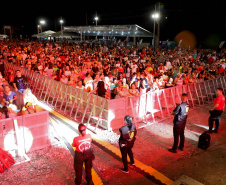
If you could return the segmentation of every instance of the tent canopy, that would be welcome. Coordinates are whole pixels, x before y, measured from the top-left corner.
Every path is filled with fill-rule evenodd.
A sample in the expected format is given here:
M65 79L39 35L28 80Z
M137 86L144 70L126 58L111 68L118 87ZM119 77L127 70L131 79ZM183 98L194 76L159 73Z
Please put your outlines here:
M134 37L153 37L153 33L152 33L145 29L135 24L136 25L107 25L89 26L64 26L64 31L71 32L76 32L80 34L82 33L83 34L87 36L109 36Z
M38 34L32 35L32 37L39 37L37 38L41 37L43 38L47 37L51 37L52 35L52 34L56 33L56 32L49 30L47 31L45 31Z
M59 32L54 33L50 36L53 37L57 37L55 38L64 37L74 37L77 38L75 37L79 38L79 34L73 32L69 32L63 31L63 34L60 30Z

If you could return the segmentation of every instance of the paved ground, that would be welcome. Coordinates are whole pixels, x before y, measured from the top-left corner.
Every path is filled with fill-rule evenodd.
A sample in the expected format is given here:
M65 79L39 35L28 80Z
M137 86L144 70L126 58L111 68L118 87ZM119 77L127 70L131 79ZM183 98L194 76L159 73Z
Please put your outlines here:
M190 110L186 128L186 138L185 149L183 152L179 151L175 154L168 152L167 149L172 147L173 140L172 127L172 117L166 120L158 123L153 124L139 130L138 131L137 139L133 149L135 159L147 165L152 167L173 181L177 180L181 175L186 175L204 184L211 185L226 185L226 113L223 113L220 128L218 134L211 134L211 146L206 150L202 150L197 147L199 135L208 129L209 105L191 110ZM15 159L21 163L13 166L10 171L0 174L0 184L4 185L25 184L73 184L74 173L73 170L73 157L61 138L55 130L51 127L51 147L28 154L30 161L24 162L19 159ZM124 174L119 170L122 166L121 159L113 152L107 150L95 144L93 145L96 158L94 161L94 169L104 184L118 185L119 184L161 184L161 181L156 180L153 176L145 173L135 166L129 166L130 174ZM113 145L118 148L118 143Z
M168 152L167 149L172 147L173 140L172 129L172 119L170 119L160 123L151 125L141 130L139 129L137 142L134 148L135 157L144 163L151 166L165 175L172 180L177 180L181 175L186 175L204 184L226 184L226 137L226 112L222 116L222 120L218 134L211 134L211 144L207 151L197 148L199 135L208 129L209 105L204 107L197 108L194 110L190 110L186 128L186 140L184 152L179 151L175 154Z

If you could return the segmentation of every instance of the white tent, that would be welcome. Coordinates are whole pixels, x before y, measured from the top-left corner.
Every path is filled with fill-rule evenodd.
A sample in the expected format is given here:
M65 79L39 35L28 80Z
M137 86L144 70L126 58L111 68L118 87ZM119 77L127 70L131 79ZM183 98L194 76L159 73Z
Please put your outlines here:
M56 33L56 32L49 30L42 32L38 34L32 35L32 37L43 38L53 37L52 36L52 34Z

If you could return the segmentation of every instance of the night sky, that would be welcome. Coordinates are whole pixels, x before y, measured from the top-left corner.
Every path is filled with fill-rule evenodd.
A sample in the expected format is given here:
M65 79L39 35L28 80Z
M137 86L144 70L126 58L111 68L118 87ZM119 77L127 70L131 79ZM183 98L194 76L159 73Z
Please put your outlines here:
M41 1L31 1L28 3L22 3L21 1L13 2L13 1L4 3L1 7L0 14L0 27L3 28L3 25L13 25L18 34L29 35L37 33L37 25L40 19L45 19L46 25L42 28L46 30L60 31L60 24L59 22L61 15L65 26L94 25L94 17L97 12L99 18L98 25L112 25L133 24L137 24L152 32L153 32L153 20L150 15L154 12L155 4L160 1L151 1L149 0L143 1L83 1L57 1L53 2ZM196 0L196 1L175 0L169 1L161 1L162 8L161 13L160 40L173 40L176 35L183 30L188 30L194 33L200 43L214 35L216 37L220 40L226 40L226 0L216 1L209 0L205 1ZM3 29L1 29L1 33L3 33Z

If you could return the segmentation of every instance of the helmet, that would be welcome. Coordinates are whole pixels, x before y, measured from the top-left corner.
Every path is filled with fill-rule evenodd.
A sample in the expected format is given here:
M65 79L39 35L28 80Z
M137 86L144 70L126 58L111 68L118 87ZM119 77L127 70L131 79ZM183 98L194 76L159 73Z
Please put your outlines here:
M79 124L78 128L79 132L83 135L81 136L84 136L86 132L85 133L86 129L86 126L83 124Z
M127 114L124 118L125 123L129 125L130 128L132 125L132 117L128 115Z

